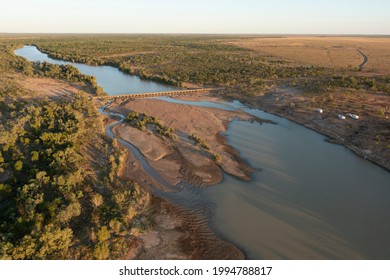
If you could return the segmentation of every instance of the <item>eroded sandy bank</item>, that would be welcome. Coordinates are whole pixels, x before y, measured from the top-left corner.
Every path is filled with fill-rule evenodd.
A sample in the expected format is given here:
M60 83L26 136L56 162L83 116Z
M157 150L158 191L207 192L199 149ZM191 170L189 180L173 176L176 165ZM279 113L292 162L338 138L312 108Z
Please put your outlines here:
M136 146L147 159L149 163L165 180L174 185L182 179L193 185L200 186L206 186L218 183L222 180L222 173L225 172L243 180L250 180L252 169L239 156L236 150L227 144L221 133L225 132L229 122L235 119L251 121L253 117L245 113L237 111L227 111L211 108L203 108L187 105L170 103L158 100L148 99L137 99L121 102L117 101L110 105L110 110L121 113L126 116L131 112L137 112L156 117L162 124L173 128L178 136L178 140L174 141L165 137L161 137L150 129L140 130L132 127L125 123L116 126L113 131L120 138ZM202 149L189 137L192 133L204 140L211 149ZM134 168L130 168L124 174L131 172L134 178ZM127 166L137 165L133 159Z
M208 226L204 216L195 214L188 210L176 207L162 199L157 197L153 197L151 203L151 209L153 209L151 216L155 225L153 229L147 232L138 235L128 258L146 260L196 259L231 259L236 260L245 258L242 252L233 245L218 238Z

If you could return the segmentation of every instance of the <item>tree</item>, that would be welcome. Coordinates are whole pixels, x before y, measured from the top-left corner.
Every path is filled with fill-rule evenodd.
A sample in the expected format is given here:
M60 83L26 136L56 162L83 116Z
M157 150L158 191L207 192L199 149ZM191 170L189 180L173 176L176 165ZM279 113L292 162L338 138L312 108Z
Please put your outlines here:
M69 248L73 242L73 231L69 228L62 229L52 224L48 224L45 228L42 234L39 239L39 250L36 258L43 259L59 259L66 258Z
M119 147L118 142L116 138L114 138L112 144L114 148L118 148Z
M110 233L106 226L103 226L97 233L97 237L99 241L99 242L103 242L109 239L110 237Z
M37 172L35 176L36 180L37 183L41 186L42 186L49 183L50 179L50 178L45 171L40 171L38 172Z
M103 204L104 201L102 196L100 194L96 193L97 194L93 194L91 199L92 205L93 203L94 208L96 208Z
M109 245L107 242L102 242L104 243L99 243L95 245L94 253L94 257L97 259L101 260L105 260L109 258L110 254Z
M22 187L18 189L18 196L17 200L19 203L19 211L26 221L28 221L32 220L35 214L35 211L36 207L44 201L44 195L41 191L41 190L40 186L34 183L29 183L31 184L27 184Z
M72 202L72 203L68 205L65 209L60 212L57 217L58 221L62 222L63 223L67 223L74 217L76 217L80 215L81 213L81 207L80 203L76 202Z
M15 163L14 167L16 171L21 171L23 167L23 162L19 160Z
M39 160L39 152L35 151L32 151L31 154L31 161L34 161L32 162L37 161Z
M22 260L25 259L34 259L36 252L37 247L35 239L29 235L25 235L20 243L14 249L12 255L12 259Z

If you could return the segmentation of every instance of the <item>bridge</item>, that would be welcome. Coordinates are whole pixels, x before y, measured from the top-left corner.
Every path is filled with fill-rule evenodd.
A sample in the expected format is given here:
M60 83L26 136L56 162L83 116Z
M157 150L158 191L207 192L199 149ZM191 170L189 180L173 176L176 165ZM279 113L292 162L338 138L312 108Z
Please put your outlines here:
M158 97L161 96L169 96L185 94L192 93L198 93L212 91L219 90L222 88L199 88L197 89L176 90L172 91L155 92L135 93L121 94L105 96L98 96L94 97L95 99L102 100L115 100L119 99L136 98Z

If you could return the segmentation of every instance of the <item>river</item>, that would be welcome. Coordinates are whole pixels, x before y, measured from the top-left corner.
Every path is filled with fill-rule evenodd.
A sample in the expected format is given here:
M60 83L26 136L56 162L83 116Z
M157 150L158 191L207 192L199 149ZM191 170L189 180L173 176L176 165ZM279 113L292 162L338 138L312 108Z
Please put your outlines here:
M244 182L227 175L220 184L196 191L187 192L192 196L189 200L201 201L210 209L208 213L211 226L223 238L232 242L244 252L249 259L390 259L390 173L374 164L359 157L343 147L326 142L324 136L288 120L264 112L260 110L248 108L238 102L215 103L211 102L193 102L176 100L171 98L160 98L168 102L182 103L195 106L214 107L226 110L239 109L258 117L275 121L277 125L266 123L262 124L239 121L232 121L226 134L228 141L252 166L262 170L253 174L253 181ZM85 72L85 68L92 67L95 72L108 71L108 76L103 79L96 75L97 81L108 94L131 93L130 89L139 88L138 92L153 91L149 89L151 82L147 82L123 73L116 68L105 66L89 66L81 64L74 64L83 74L93 75L94 72ZM34 47L25 47L14 52L32 61L41 60L59 64L68 62L54 60L41 53ZM152 83L157 92L167 90L166 86ZM136 86L131 83L135 78ZM123 80L122 75L129 76Z
M23 48L17 49L14 53L31 61L36 61L47 62L59 65L72 65L78 68L81 73L86 75L95 76L97 82L108 94L112 95L147 92L159 92L164 91L177 90L177 87L169 86L151 81L143 80L136 76L127 74L112 66L92 66L80 63L72 63L67 61L56 59L51 59L48 55L41 52L34 46L24 46Z

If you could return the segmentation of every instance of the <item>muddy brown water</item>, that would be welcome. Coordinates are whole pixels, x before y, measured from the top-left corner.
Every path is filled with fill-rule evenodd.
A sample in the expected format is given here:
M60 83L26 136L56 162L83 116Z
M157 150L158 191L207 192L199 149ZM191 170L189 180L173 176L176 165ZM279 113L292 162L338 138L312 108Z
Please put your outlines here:
M327 143L324 136L292 122L258 110L247 108L238 102L225 103L205 102L192 102L163 98L165 101L205 107L215 107L226 110L242 110L260 118L272 120L278 124L262 124L238 121L232 121L226 134L229 143L239 151L240 155L254 167L262 170L253 174L252 182L243 182L225 174L223 183L203 189L196 189L184 184L181 191L165 196L176 204L190 208L195 212L207 215L208 222L215 232L238 247L251 259L390 259L390 173L374 164L357 156L342 146ZM107 86L97 74L97 81L108 94L122 93L129 88L135 88L131 79L116 83L124 73L115 68L106 66L90 66L75 64L84 74L95 75L91 72L83 72L83 67L103 68L104 73L109 72ZM33 47L25 47L14 52L30 60L53 61ZM150 83L137 79L137 87L141 86L138 92L150 91ZM165 86L154 83L155 92L168 90ZM141 89L144 82L146 89ZM110 87L115 83L115 89Z

